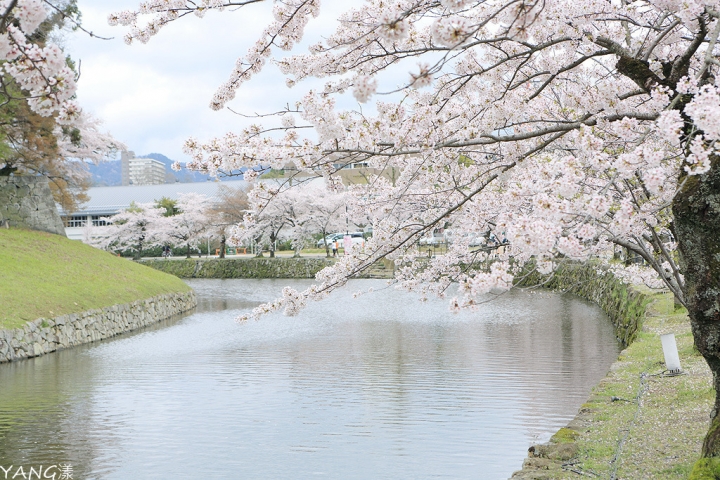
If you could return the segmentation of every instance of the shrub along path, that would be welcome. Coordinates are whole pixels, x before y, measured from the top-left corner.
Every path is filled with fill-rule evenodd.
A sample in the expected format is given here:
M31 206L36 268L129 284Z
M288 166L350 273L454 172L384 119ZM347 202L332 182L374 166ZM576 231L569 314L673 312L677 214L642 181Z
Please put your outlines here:
M58 235L29 230L0 228L0 330L21 327L27 322L42 317L51 317L114 305L128 303L166 293L190 291L189 287L177 278Z

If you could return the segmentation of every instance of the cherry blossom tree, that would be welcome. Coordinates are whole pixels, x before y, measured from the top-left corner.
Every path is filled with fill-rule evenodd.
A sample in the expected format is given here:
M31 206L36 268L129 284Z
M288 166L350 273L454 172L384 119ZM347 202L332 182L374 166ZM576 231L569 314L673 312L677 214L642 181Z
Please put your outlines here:
M271 60L298 91L298 103L262 120L267 123L204 142L190 138L185 146L195 168L217 174L260 163L278 169L292 161L299 171L324 177L330 190L340 191L337 169L360 162L382 172L392 168L400 174L391 181L380 175L353 189L357 205L369 214L375 234L363 251L355 251L318 275L319 284L302 292L286 289L282 299L254 310L253 316L279 308L292 315L310 299L320 299L383 256L398 263L397 285L426 294L444 295L451 283L459 283L459 294L450 301L452 309L474 306L480 294L509 288L529 263L542 273L550 273L560 261L596 258L607 261L615 245L641 256L659 279L688 308L697 347L714 373L716 392L720 386L720 158L716 144L720 137L720 92L717 79L720 5L711 0L602 1L512 0L370 0L347 8L335 33L303 52L277 56L277 50L291 50L303 37L305 27L320 11L319 0L288 0L272 4L274 19L211 99L211 108L220 109L233 100L236 91ZM109 22L130 27L126 41L147 41L169 23L190 14L203 15L212 10L262 8L270 3L251 0L148 0L141 9L112 15ZM488 263L488 253L459 240L443 255L426 262L413 245L423 235L448 224L457 233L489 231L510 243ZM703 456L720 456L720 395L703 448ZM258 195L257 207L265 210L283 202L284 190ZM301 91L304 78L326 77L325 88ZM358 103L372 103L364 108L338 109L351 92ZM402 81L394 75L399 69L408 73Z
M319 233L325 238L329 232L344 229L348 219L345 201L350 197L342 193L332 192L323 187L311 184L299 188L289 186L289 182L266 182L251 191L249 196L251 213L235 233L236 242L251 239L257 242L267 241L270 245L270 256L274 257L274 243L281 238L290 240L297 256L308 241ZM282 194L283 202L268 201ZM326 252L329 257L329 245L326 245Z
M261 246L266 241L269 245L269 254L271 258L275 258L275 243L295 225L296 215L295 201L274 202L269 200L276 197L283 190L281 186L268 182L262 182L249 192L248 197L251 211L244 216L243 221L234 231L232 238L233 242L239 244L250 240ZM294 190L284 190L288 195L295 196ZM258 256L262 256L262 248L258 251Z
M33 111L43 116L57 115L60 122L71 121L80 111L73 99L76 89L76 74L68 63L62 50L58 45L44 41L49 31L47 27L61 26L67 20L79 26L77 18L78 12L74 1L24 0L1 0L0 5L0 58L3 62L3 75L0 81L0 90L4 99L25 99Z
M113 251L133 251L135 260L139 259L143 249L161 244L165 238L161 235L165 209L156 207L153 203L139 204L132 203L129 208L111 217L112 224L104 227L93 227L93 231L86 236L91 239L91 243L97 247Z
M0 59L2 71L0 75L0 175L19 174L48 176L55 199L67 211L73 211L79 201L87 200L82 193L89 187L89 175L85 161L98 162L113 154L117 148L122 146L108 135L99 132L99 122L83 112L75 102L76 74L72 60L65 56L60 46L49 41L51 37L68 25L79 28L79 13L74 0L8 0L0 2Z
M246 191L242 188L233 188L221 184L218 188L216 195L209 209L210 215L211 230L220 238L219 258L225 258L225 252L227 240L232 234L232 230L243 221L243 219L250 207Z
M195 193L186 193L179 196L176 203L176 214L169 216L165 216L158 222L155 234L161 243L168 243L176 245L184 244L186 248L186 257L190 258L191 248L196 247L210 234L211 223L209 212L211 203L206 195Z
M311 183L301 188L290 188L283 196L283 203L286 207L288 228L286 236L291 239L296 256L299 256L300 252L307 242L320 232L322 236L328 258L330 246L325 240L329 233L344 229L349 225L349 214L346 208L350 196L343 193L333 192L325 188Z
M308 227L312 234L321 233L327 258L331 256L330 251L331 246L327 243L327 237L330 233L339 231L346 230L350 220L350 215L347 209L348 204L352 197L342 192L333 192L326 189L317 187L304 190L307 191L309 204L308 209L310 215Z
M301 251L307 242L311 239L316 232L314 224L313 198L312 194L314 189L308 188L293 188L284 195L285 199L283 203L286 207L287 221L288 227L286 230L285 235L291 242L295 257L299 257Z

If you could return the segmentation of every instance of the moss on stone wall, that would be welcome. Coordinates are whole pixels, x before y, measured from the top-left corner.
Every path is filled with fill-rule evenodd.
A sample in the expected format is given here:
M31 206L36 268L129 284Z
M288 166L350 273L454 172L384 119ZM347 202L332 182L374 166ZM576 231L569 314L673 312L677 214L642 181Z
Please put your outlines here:
M168 260L147 260L140 262L150 267L181 278L310 278L314 278L316 273L326 267L332 265L335 261L322 258L243 258L239 259L198 259Z

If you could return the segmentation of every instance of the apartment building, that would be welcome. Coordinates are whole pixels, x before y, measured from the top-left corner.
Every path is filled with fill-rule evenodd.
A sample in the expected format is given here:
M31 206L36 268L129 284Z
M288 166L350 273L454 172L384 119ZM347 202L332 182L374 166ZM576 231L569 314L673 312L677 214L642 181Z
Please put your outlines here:
M124 151L121 155L121 183L123 186L134 185L160 185L166 183L166 168L164 163L150 158L136 158L134 152L130 151Z

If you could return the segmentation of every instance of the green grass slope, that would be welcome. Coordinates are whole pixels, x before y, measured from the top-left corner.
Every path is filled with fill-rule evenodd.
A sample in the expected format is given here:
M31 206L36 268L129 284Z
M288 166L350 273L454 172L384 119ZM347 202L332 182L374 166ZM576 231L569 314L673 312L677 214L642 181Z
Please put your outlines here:
M189 291L189 287L178 278L112 255L79 242L59 236L36 231L16 229L0 229L0 329L21 327L26 322L42 317L51 317L119 304L127 303L165 293Z

